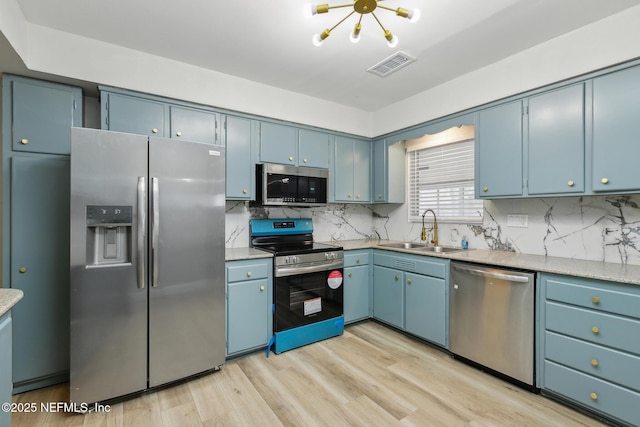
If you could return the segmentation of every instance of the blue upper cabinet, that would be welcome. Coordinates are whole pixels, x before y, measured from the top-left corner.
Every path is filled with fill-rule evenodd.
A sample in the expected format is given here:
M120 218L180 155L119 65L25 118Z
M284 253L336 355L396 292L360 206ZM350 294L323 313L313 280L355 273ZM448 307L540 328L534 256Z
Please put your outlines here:
M330 134L306 129L301 129L291 126L269 122L261 122L260 127L260 161L264 163L274 163L297 166L324 168L329 168L330 140Z
M170 106L170 138L206 143L214 145L219 143L217 136L217 132L219 119L219 115L213 112L184 107Z
M101 95L101 104L102 128L108 130L138 134L163 137L168 137L169 129L168 117L169 115L169 108L167 104L157 101L115 93L103 92Z
M594 192L623 192L636 191L640 189L640 170L637 163L640 158L640 134L637 127L640 122L640 66L630 68L593 79L593 162L592 185Z
M475 173L476 197L481 198L486 198L510 196L521 196L523 192L523 139L522 124L523 100L518 100L479 111L476 129L476 169Z
M240 117L224 116L224 138L226 149L226 199L235 200L255 200L255 173L254 143L257 136L257 129L260 124L256 121Z
M584 83L571 86L528 98L528 194L535 195L569 193L583 193L585 189L585 122Z
M70 151L70 133L71 127L82 127L82 90L79 88L15 76L5 75L3 79L3 90L11 100L11 109L5 112L6 126L10 126L12 150L17 151L68 155Z
M337 136L335 139L334 156L332 166L332 177L333 201L340 202L365 203L370 201L370 181L371 159L371 144L367 141Z
M401 142L390 144L384 139L373 141L372 153L373 151L372 170L372 201L375 203L406 203L405 187L406 173L405 146Z
M153 136L172 138L217 145L223 144L219 130L220 114L207 108L198 108L197 104L175 101L155 96L128 92L123 90L101 87L101 127L108 130Z
M268 122L262 122L260 129L260 162L273 163L293 165L297 165L298 153L298 129L290 126Z
M299 129L299 136L298 165L303 166L322 168L329 168L329 159L330 149L329 145L330 139L330 135L326 133L304 129Z

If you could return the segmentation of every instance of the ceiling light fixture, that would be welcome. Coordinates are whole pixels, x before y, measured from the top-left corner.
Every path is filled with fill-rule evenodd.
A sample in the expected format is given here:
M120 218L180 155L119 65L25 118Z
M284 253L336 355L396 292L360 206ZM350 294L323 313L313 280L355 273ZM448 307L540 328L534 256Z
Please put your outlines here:
M383 0L356 0L352 3L332 6L326 4L306 6L310 7L312 15L329 12L330 9L350 7L354 8L349 14L335 24L332 28L328 28L320 33L313 36L313 45L320 46L324 40L330 36L331 32L338 26L354 14L358 13L360 16L350 36L350 40L354 43L358 43L360 36L362 18L366 14L371 14L375 20L382 29L389 47L396 47L399 39L383 26L381 22L374 12L376 8L387 10L393 12L398 16L409 19L410 22L416 22L420 16L420 11L416 9L409 10L399 7L395 9L380 5Z

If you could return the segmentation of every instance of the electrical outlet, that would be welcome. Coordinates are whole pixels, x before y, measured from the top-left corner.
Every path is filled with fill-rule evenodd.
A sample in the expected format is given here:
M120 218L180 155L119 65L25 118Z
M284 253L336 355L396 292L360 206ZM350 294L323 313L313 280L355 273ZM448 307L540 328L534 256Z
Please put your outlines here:
M507 215L507 226L511 227L528 228L528 215L518 215L512 214L514 215Z

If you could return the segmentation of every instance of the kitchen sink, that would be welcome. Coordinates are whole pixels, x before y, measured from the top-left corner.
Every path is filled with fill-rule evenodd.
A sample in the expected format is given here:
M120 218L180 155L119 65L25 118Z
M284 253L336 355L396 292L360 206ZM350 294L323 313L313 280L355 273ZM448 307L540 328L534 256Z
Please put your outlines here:
M444 253L449 253L453 252L462 251L463 249L458 247L446 246L430 246L425 243L411 242L396 242L394 243L387 243L381 244L378 246L385 247L403 249L414 249L423 251L427 252Z
M392 248L409 249L415 249L419 248L421 249L425 249L428 247L426 243L404 242L397 242L395 243L390 243L380 244L379 246Z
M423 250L428 251L439 253L449 253L453 252L462 251L463 249L459 247L441 246L426 246L428 247L423 247Z

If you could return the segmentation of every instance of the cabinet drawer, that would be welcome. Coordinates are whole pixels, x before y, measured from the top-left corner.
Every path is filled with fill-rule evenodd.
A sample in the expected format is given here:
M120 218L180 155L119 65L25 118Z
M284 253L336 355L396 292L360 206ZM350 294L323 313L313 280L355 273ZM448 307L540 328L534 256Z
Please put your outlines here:
M268 263L263 263L258 262L254 263L244 263L240 265L227 265L227 282L230 283L234 282L258 279L267 278L270 270Z
M640 321L565 305L547 301L545 305L546 311L546 329L602 345L631 352L640 355L640 340L630 338L640 336Z
M554 391L578 402L591 409L605 413L634 425L640 425L640 412L638 408L640 404L640 394L624 388L556 364L545 360L544 382L545 388Z
M568 279L566 281L561 278L549 278L546 283L546 299L568 303L588 308L599 311L604 311L634 317L640 317L640 288L631 288L622 284L606 283L591 281L578 281L574 278Z
M374 264L409 272L441 278L445 278L448 267L448 261L426 256L412 255L389 255L383 251L374 252Z
M558 363L597 377L606 380L628 387L640 392L640 357L621 352L583 341L560 335L547 331L545 335L545 358Z
M370 262L370 251L346 251L344 254L344 267L351 267L361 265L368 265Z

